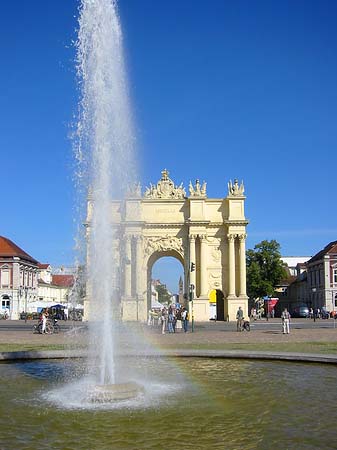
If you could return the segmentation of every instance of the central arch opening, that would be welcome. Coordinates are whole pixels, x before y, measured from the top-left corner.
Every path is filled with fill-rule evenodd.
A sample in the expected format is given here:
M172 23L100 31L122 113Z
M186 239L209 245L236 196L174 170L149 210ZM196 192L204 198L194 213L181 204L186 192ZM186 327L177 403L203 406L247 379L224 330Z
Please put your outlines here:
M184 304L185 280L184 267L182 257L177 253L173 251L171 252L157 252L151 256L148 265L148 297L147 304L149 309L166 307L173 303L177 303Z

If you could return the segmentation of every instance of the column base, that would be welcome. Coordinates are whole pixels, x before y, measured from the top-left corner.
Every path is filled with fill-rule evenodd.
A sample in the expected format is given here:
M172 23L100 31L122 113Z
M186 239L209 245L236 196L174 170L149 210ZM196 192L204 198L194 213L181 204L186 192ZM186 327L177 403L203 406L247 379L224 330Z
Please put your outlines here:
M121 304L121 319L124 321L133 321L146 322L147 318L146 302L142 296L136 296L130 297L122 297Z
M230 322L231 321L235 321L236 319L236 315L239 307L240 305L243 311L244 318L248 318L248 297L246 296L235 296L229 295L225 300L225 316L227 316Z
M193 305L192 302L188 302L188 307L190 315L190 322L192 318L192 305L193 307L193 311L194 321L202 322L209 321L210 317L210 311L209 300L207 296L201 296L193 300Z

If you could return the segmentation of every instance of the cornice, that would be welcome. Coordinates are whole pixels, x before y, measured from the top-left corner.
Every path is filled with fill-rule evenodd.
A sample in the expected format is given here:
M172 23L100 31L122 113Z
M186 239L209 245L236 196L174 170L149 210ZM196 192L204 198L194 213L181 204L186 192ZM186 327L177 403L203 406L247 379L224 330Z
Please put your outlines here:
M186 224L184 223L144 223L143 229L155 228L180 228Z
M245 219L246 220L241 220L237 219L239 220L224 220L224 224L229 225L248 225L249 223L249 221Z
M185 222L186 225L191 226L199 225L206 226L210 224L211 222L208 220L193 220L187 219Z

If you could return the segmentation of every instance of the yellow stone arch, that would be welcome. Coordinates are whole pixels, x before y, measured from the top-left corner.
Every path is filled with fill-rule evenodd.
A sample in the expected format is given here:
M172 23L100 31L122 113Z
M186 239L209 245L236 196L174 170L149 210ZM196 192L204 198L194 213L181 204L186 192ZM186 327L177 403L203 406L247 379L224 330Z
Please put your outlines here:
M148 271L151 260L159 255L173 255L179 259L184 266L186 296L191 284L195 287L194 316L196 321L208 321L210 317L210 308L209 295L214 290L220 290L224 296L224 315L234 321L238 306L242 307L246 316L247 310L245 251L246 227L248 223L244 214L244 204L245 200L243 183L239 184L237 180L228 183L228 193L226 197L216 199L207 197L206 182L189 182L188 195L182 183L178 186L170 179L168 171L164 169L161 178L156 184L150 184L143 194L139 185L131 189L125 201L113 201L111 210L113 225L116 230L115 257L119 268L121 288L121 300L124 320L139 320L146 321L148 306ZM89 244L90 238L92 213L94 206L93 199L88 197L87 238ZM87 263L90 264L89 245L87 245ZM191 262L196 267L191 273Z

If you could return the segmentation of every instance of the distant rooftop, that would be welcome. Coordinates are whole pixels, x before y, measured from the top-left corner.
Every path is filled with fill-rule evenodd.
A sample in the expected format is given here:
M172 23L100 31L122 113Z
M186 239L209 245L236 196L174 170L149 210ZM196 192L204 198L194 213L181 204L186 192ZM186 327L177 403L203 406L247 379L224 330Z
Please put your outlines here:
M29 261L35 264L38 264L38 261L36 260L27 253L8 238L1 236L0 237L0 257L18 257L24 260Z
M296 267L298 263L299 264L302 264L310 260L311 256L283 256L282 255L281 260L289 266L287 267Z

